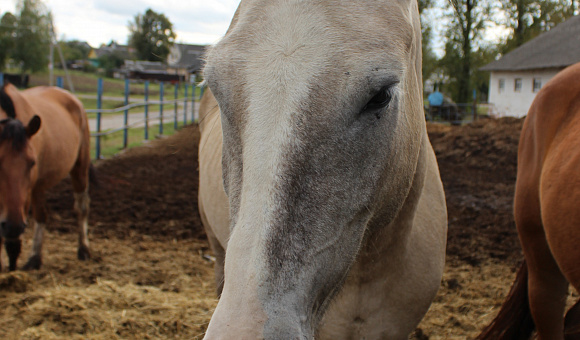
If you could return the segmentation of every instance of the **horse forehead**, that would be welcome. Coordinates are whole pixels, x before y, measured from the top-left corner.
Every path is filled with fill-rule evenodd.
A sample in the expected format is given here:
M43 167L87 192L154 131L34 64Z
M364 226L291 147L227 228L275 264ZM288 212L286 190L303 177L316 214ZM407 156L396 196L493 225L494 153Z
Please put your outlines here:
M263 68L280 66L291 65L293 59L296 66L304 68L309 63L321 68L326 66L336 68L349 62L349 67L362 68L371 63L376 63L386 58L401 59L405 57L405 51L413 42L414 31L421 28L414 26L412 10L405 1L367 1L363 2L327 1L301 1L295 0L273 1L252 0L242 2L235 19L227 34L208 54L208 67L206 71L217 71L212 65L222 69L231 68L223 78L243 81L240 71L251 62L256 62Z

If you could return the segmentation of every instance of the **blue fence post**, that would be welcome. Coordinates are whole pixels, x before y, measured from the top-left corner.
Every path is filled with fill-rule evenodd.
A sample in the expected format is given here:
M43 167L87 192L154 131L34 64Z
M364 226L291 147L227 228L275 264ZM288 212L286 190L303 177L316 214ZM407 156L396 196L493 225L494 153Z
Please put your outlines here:
M63 81L63 77L61 76L57 76L56 81L56 86L60 88L64 88L63 86L64 82Z
M4 75L1 71L0 73L0 86L3 86L4 84Z
M160 102L159 107L160 111L159 120L159 134L162 135L163 135L163 107L164 87L164 83L162 82L161 81L159 91L160 89Z
M196 87L195 83L192 83L192 122L197 122L195 115L195 97Z
M144 86L144 90L145 110L145 132L144 130L145 136L145 140L148 140L149 117L148 114L148 108L149 88L149 81L145 81Z
M174 100L175 98L174 105L174 130L177 130L178 126L178 101L177 103L178 95L178 90L179 88L178 83L175 83L174 86Z
M187 125L187 112L188 94L188 87L189 87L187 83L185 83L184 86L185 87L184 94L184 125Z
M101 148L100 141L101 135L100 137L101 129L101 113L102 105L103 83L103 79L99 77L98 81L97 98L97 107L96 130L97 134L96 139L96 152L95 152L97 161L99 158L100 160L101 154Z
M123 144L123 148L126 148L128 144L128 110L127 108L124 112L124 121ZM124 92L125 101L124 99L125 106L127 106L129 102L129 80L127 77L125 80L125 86Z
M204 85L200 86L200 92L199 101L201 101L201 99L203 96L205 89L205 87L207 86Z

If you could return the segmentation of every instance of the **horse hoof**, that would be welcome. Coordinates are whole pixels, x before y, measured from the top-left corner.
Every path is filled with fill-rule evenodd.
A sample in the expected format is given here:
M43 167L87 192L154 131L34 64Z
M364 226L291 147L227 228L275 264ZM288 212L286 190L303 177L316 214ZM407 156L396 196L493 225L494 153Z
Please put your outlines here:
M84 261L89 260L91 256L90 257L90 252L88 248L83 246L80 246L78 250L77 256L79 260Z
M33 270L39 270L42 264L42 260L40 256L38 255L32 255L34 256L30 257L26 264L22 267L22 270L28 271Z

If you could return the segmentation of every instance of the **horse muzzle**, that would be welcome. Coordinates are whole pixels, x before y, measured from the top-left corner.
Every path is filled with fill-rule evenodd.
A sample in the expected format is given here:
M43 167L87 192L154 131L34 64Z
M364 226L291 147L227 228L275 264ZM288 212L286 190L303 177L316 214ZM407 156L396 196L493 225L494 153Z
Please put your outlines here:
M0 235L2 238L9 239L18 239L23 232L24 232L28 224L24 223L12 223L8 221L3 221L1 222L0 223Z

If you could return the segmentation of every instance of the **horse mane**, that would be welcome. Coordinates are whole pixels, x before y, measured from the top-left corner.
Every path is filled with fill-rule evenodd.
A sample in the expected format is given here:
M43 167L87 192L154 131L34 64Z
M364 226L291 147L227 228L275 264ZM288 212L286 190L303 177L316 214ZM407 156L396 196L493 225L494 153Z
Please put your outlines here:
M5 83L0 90L0 108L5 111L8 117L12 118L16 118L16 115L13 101L10 97L6 92L6 87L9 83Z
M4 141L12 141L12 145L13 149L17 151L21 151L26 146L28 137L26 129L24 125L18 120L12 118L8 118L0 121L0 126L3 127L0 132L0 144Z

